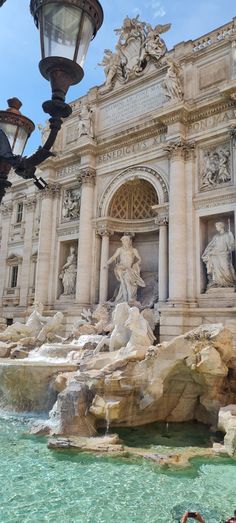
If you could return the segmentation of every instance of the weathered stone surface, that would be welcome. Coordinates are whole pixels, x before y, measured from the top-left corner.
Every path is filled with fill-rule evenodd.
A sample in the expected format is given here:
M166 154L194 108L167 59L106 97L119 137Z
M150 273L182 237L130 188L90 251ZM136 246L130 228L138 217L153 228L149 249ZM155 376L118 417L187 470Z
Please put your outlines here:
M62 434L85 434L88 430L85 412L90 413L93 427L100 426L135 426L156 421L165 421L176 422L196 420L216 426L219 409L229 403L235 395L232 390L225 388L225 382L228 372L228 363L232 355L232 336L221 324L203 326L179 337L172 341L145 349L142 354L137 351L126 348L107 353L91 354L81 365L72 382L67 382L67 387L58 397L57 419L60 427L56 432ZM75 410L79 408L81 413L79 422L75 415L76 423L68 415L70 402L76 406Z
M53 386L53 377L61 372L76 370L76 366L72 364L63 364L56 362L33 362L28 359L16 360L6 359L1 362L0 369L0 403L8 408L22 412L29 411L46 412L50 410L55 402L57 393Z
M218 447L218 451L222 452L226 452L229 456L233 456L236 452L236 404L231 405L227 405L226 407L221 408L219 412L218 425L219 430L225 432L224 444L220 450ZM217 446L216 449L217 451Z
M73 380L68 387L63 390L58 396L57 400L50 414L50 429L51 434L78 434L82 436L92 436L96 434L96 430L94 425L95 418L88 414L87 410L93 396L93 394L85 384Z
M0 340L0 358L8 358L10 355L11 351L15 346L16 348L16 343L11 343L1 342Z

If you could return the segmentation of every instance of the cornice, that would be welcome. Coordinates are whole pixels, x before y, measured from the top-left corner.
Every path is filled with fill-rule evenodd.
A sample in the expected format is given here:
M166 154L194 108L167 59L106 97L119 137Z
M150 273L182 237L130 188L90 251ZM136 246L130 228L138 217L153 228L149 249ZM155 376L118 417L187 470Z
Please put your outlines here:
M195 209L198 210L202 209L215 207L231 203L235 205L236 197L236 188L231 186L222 194L222 189L213 191L209 191L206 193L200 195L193 198L193 204Z
M155 118L151 122L147 122L143 125L137 125L119 132L112 136L107 137L102 139L98 141L98 146L97 151L100 155L108 151L108 146L110 151L114 150L118 147L120 147L134 144L138 141L144 140L148 138L152 138L156 136L165 135L167 132L167 127L162 124Z

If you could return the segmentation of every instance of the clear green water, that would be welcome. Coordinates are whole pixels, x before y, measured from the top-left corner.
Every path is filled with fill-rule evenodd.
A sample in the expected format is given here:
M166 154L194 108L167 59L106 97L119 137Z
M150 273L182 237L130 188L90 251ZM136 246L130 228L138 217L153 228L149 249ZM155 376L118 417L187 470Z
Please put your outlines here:
M170 511L174 506L180 504L189 509L196 505L201 505L216 509L225 517L230 515L236 503L236 463L231 459L203 460L195 460L190 470L161 470L151 463L141 460L134 462L123 459L111 459L84 454L48 451L45 439L27 435L28 421L4 416L0 420L0 523L39 523L43 522L60 523L166 523L174 521ZM145 433L143 428L139 435L135 434L135 444L139 443L139 438L144 442ZM179 439L184 440L183 431L189 433L191 427L186 425L182 430L181 436L178 428ZM127 439L134 438L134 431L128 431ZM151 440L150 446L153 446L153 434ZM194 426L195 435L197 430Z

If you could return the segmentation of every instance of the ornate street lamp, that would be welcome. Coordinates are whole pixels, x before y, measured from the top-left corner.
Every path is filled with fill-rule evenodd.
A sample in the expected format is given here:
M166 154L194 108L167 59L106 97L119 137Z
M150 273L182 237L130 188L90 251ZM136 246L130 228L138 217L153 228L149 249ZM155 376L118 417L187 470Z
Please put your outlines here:
M12 184L6 179L12 166L16 173L26 179L35 178L35 183L39 189L43 189L47 184L41 179L37 179L35 175L36 166L52 155L51 150L62 124L62 118L68 117L72 111L71 107L65 102L65 97L70 86L79 83L84 76L83 65L90 41L94 38L103 21L103 10L98 0L30 0L30 11L40 32L42 59L39 64L40 73L50 82L52 91L52 99L43 103L43 110L51 116L49 120L50 126L50 134L45 144L41 147L29 158L21 157L27 140L34 128L34 123L20 113L21 102L15 98L8 101L10 107L5 111L0 111L0 202L6 190ZM1 7L6 0L0 0Z

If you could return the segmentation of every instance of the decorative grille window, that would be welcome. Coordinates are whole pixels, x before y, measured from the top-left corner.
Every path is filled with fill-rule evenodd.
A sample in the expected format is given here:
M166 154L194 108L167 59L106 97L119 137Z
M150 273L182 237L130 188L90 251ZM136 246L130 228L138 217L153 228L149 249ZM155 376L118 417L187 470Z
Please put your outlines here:
M158 198L155 189L150 183L145 180L136 179L138 180L127 181L122 187L120 187L113 197L109 209L109 216L115 218L126 220L127 219L139 220L153 217L151 206L158 204Z

